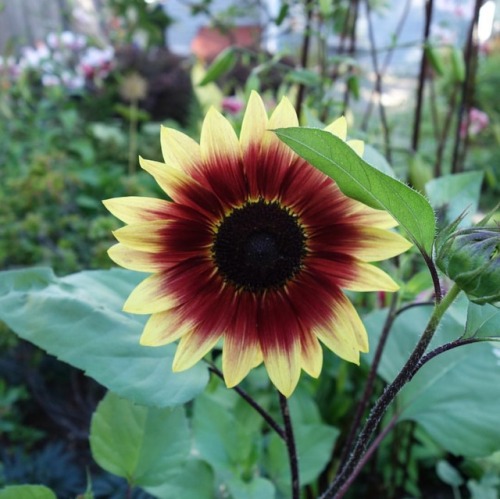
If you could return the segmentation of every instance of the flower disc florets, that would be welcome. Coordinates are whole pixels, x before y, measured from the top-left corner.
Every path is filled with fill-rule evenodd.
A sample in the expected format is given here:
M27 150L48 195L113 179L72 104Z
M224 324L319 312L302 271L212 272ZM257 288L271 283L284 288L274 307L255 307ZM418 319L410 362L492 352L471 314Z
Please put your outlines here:
M369 208L343 195L334 182L295 154L269 130L298 125L297 116L288 99L283 99L269 119L259 94L252 93L244 117L239 138L226 118L213 109L208 112L202 127L200 144L176 130L163 128L161 138L164 163L141 159L141 166L154 177L172 201L134 197L105 200L108 209L128 225L114 232L119 243L108 251L115 262L127 268L152 273L131 294L124 307L127 312L151 314L141 337L142 345L155 346L179 340L173 364L174 371L187 369L196 363L222 339L222 368L227 386L234 386L263 361L271 380L282 393L289 397L297 384L302 369L312 376L319 376L322 364L322 343L345 360L359 364L360 352L368 351L368 338L360 318L343 291L395 291L399 287L388 275L370 263L392 257L408 249L408 241L388 229L397 225L387 213ZM325 129L346 140L346 121L341 117ZM363 145L359 141L347 141L360 154Z
M216 265L222 276L232 285L244 291L261 292L268 290L281 288L299 272L306 252L306 238L304 230L299 223L298 217L277 202L267 202L262 199L254 202L249 202L241 207L235 209L223 218L217 229L212 250Z

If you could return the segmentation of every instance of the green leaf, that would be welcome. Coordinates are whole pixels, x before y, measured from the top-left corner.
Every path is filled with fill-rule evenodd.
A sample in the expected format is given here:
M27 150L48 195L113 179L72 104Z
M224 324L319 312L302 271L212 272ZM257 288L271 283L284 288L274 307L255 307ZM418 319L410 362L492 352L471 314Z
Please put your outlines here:
M500 411L498 376L499 368L493 345L486 341L477 344L462 346L440 354L425 364L399 394L397 403L401 420L414 420L442 447L453 454L473 457L489 455L500 447L500 434L498 430L498 415ZM379 366L379 373L386 382L392 381L398 373L421 335L432 311L432 307L415 307L399 315L394 323ZM447 311L431 344L429 350L460 337L465 327L468 300L462 295ZM371 341L375 344L385 319L385 312L376 311L364 318ZM368 359L372 358L375 349L373 344Z
M99 404L92 418L90 433L90 444L93 457L102 468L111 473L126 478L130 485L144 487L161 485L167 483L174 477L181 472L190 452L190 433L183 407L160 409L135 405L130 401L119 397L109 391Z
M258 443L258 433L249 429L247 425L243 425L234 414L232 404L228 398L223 398L211 393L204 393L195 400L192 421L194 435L195 447L199 453L214 469L225 477L233 475L239 477L242 472L251 469L255 461L255 447Z
M360 97L360 83L359 78L357 75L353 74L348 77L347 82L347 87L349 91L357 101Z
M176 475L170 477L168 482L158 486L149 486L143 488L148 492L158 498L179 499L212 499L216 497L214 479L214 475L208 464L200 460L191 457L184 465L181 471L177 468Z
M2 488L0 491L0 499L56 499L56 496L54 492L48 488L42 485L13 485Z
M138 344L145 317L123 313L121 309L126 298L134 287L145 276L141 273L119 270L81 272L58 279L50 269L37 268L2 272L0 276L0 318L18 335L68 363L83 370L90 376L119 395L145 405L161 407L173 406L187 402L202 392L208 381L208 372L202 363L183 373L173 373L171 369L175 346L145 347Z
M466 209L467 211L461 225L470 225L472 215L477 211L484 174L479 171L468 172L443 176L432 180L427 183L425 187L426 193L430 202L435 209L442 209L448 223L458 218Z
M424 46L424 51L425 55L433 70L441 77L444 73L444 66L441 53L440 53L439 49L428 44L428 45Z
M395 173L393 169L384 156L376 149L369 144L365 144L365 147L363 157L366 162L373 167L385 174L389 176L394 178L396 177Z
M269 480L257 476L246 482L240 479L233 477L227 479L226 484L231 495L235 499L271 499L275 497L275 487Z
M334 179L344 194L374 208L386 210L392 215L407 232L409 236L419 249L427 255L431 254L435 231L435 219L433 210L425 198L420 194L401 182L377 170L361 159L345 142L328 132L315 129L297 128L276 129L277 136L307 161L327 175Z
M464 482L463 478L457 470L445 460L440 460L436 466L436 472L439 478L445 483L453 487L457 487L461 486Z
M198 86L203 86L209 83L213 82L218 78L232 69L236 62L236 55L234 47L228 47L219 54L214 60L210 66L207 70L203 78L198 84Z
M426 184L433 178L433 169L431 165L426 161L424 159L420 153L414 153L409 160L408 178L410 183L414 188L420 192L424 192Z
M288 14L289 10L289 4L284 2L281 6L280 10L274 22L275 22L276 26L281 26L281 25L285 19Z
M451 67L453 80L460 83L464 81L466 72L465 67L465 63L463 51L458 48L454 46L451 52Z
M316 72L311 70L305 69L296 69L289 72L286 76L286 80L291 83L301 84L308 86L313 86L317 85L321 83L321 79L320 75Z
M261 435L262 421L251 407L240 398L234 391L228 390L221 382L214 380L209 389L195 400L194 405L192 422L195 452L211 465L216 473L218 481L217 488L226 488L235 499L249 499L274 498L274 485L266 479L259 477L257 465L262 446L262 439Z
M500 337L500 309L490 304L479 305L469 301L465 334L468 337Z

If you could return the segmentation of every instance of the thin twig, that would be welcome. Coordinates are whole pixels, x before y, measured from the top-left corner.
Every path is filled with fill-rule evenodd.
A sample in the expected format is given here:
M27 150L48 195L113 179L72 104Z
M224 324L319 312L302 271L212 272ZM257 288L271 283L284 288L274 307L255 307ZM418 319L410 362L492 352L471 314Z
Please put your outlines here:
M468 142L469 124L469 111L471 107L474 93L475 73L476 75L478 42L477 37L477 29L480 9L484 0L475 0L474 11L468 34L464 55L465 61L465 77L462 86L462 90L455 133L455 140L452 161L451 172L456 173L462 170ZM464 120L464 115L466 116L465 123L465 136L462 151L460 147L462 143L461 138L461 127Z
M384 106L382 102L382 76L379 70L375 37L371 15L371 9L369 0L365 0L369 39L370 41L370 51L376 80L375 85L378 106L384 141L384 152L388 162L392 164L390 136L390 133Z
M302 69L306 69L308 65L309 54L312 24L312 17L314 6L314 0L305 0L306 18L306 22L302 44L300 65ZM298 89L295 108L298 116L300 117L306 89L305 84L301 83Z
M291 476L292 499L299 499L300 495L300 489L298 465L298 461L295 440L287 398L279 392L280 406L285 428L285 440L288 453Z
M280 426L266 410L251 397L246 391L236 385L234 388L233 386L234 391L238 393L248 404L258 412L272 429L284 440L286 440L286 435L284 430ZM224 380L223 373L213 364L209 362L209 370L223 380Z
M438 355L445 352L456 348L462 346L476 343L491 342L500 342L500 337L483 337L479 338L475 337L469 338L462 338L445 344L440 346L429 352L421 359L416 368L417 371L425 364L431 360Z
M408 310L412 308L423 306L432 306L434 305L434 301L423 301L421 302L415 302L409 303L399 308L396 312L396 316L398 316Z
M434 177L438 177L442 175L442 165L445 148L455 110L455 106L458 92L458 85L454 84L448 105L448 110L446 114L443 126L437 147L436 154L436 158L434 166Z
M414 153L418 150L420 134L421 121L422 115L423 97L427 67L427 58L425 50L424 50L428 43L430 32L433 9L433 0L426 0L425 7L425 15L424 36L422 50L422 54L417 91L417 100L413 125L412 144L411 148Z
M389 67L393 55L396 48L402 48L406 46L414 47L415 43L398 45L397 42L399 38L409 13L412 0L406 0L402 15L399 20L394 33L394 43L388 47L379 48L375 51L379 53L386 52L386 53L380 72L381 79L383 79ZM360 128L364 131L367 129L368 123L373 107L373 102L376 92L375 87L372 91Z
M349 35L349 42L348 53L350 57L354 58L356 50L356 30L357 20L359 8L359 0L351 0L349 7L348 15ZM350 90L348 85L346 85L344 96L342 113L340 113L344 115L346 114L349 103ZM353 70L355 66L349 64L347 71L347 75L348 73L354 74Z

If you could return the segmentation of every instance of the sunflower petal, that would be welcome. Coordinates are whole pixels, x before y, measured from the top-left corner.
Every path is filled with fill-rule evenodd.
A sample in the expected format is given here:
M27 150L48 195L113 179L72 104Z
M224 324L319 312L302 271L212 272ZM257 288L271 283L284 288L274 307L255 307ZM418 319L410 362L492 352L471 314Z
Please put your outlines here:
M146 324L140 339L140 344L144 346L161 346L175 341L187 334L193 329L193 325L189 322L184 322L180 321L177 313L173 310L166 310L166 311L155 313L150 317Z
M357 202L352 204L351 216L355 217L352 222L359 225L363 225L385 229L389 229L398 226L398 222L387 212L383 210L377 210Z
M195 330L193 330L182 337L177 348L172 367L174 372L179 372L190 368L205 356L216 344L221 336L220 334L202 335Z
M328 131L342 140L345 141L347 136L347 121L344 115L334 120L329 126L325 127L325 131Z
M268 165L278 164L285 167L289 165L293 159L297 157L296 153L281 141L272 130L280 128L297 127L299 123L296 112L291 103L285 96L282 99L270 117L268 127L271 131L265 134L263 138L262 150L263 154L269 156Z
M400 235L394 232L372 227L364 227L360 229L361 235L359 243L353 247L352 255L363 261L368 262L378 261L390 258L405 252L413 245L410 242Z
M362 157L364 152L365 146L364 142L361 140L355 139L354 139L346 141L347 145L351 147L351 148L358 156Z
M284 396L289 397L293 392L299 380L301 368L301 348L300 341L296 340L291 340L288 350L269 349L265 352L263 352L266 369L272 382L276 387Z
M222 209L220 202L212 191L202 185L193 178L185 173L181 170L167 165L166 164L140 158L140 164L143 169L152 175L160 186L167 194L171 198L178 203L194 209L210 218L217 214L221 213Z
M174 296L166 290L166 278L164 274L157 273L150 276L140 283L132 292L123 306L124 311L137 314L152 314L168 310L176 306L177 302Z
M356 262L354 265L356 278L342 283L342 287L348 290L365 292L370 291L381 291L394 292L399 290L399 285L386 273L377 267L368 263L360 262Z
M246 377L250 370L260 364L262 357L260 350L260 346L257 341L248 341L239 334L225 334L222 356L222 364L225 382L228 388L232 388L241 382L242 379Z
M108 251L109 257L117 264L127 269L143 272L155 272L163 270L165 266L162 262L155 258L155 254L136 250L119 243L111 247Z
M266 110L263 101L257 92L253 91L252 90L242 123L240 135L240 142L243 153L247 151L253 146L260 148L261 143L268 126L268 119Z
M309 332L301 337L301 351L302 367L306 373L315 378L319 377L322 368L323 354L321 346L315 335Z
M208 112L203 123L200 140L201 156L204 162L223 160L228 163L233 164L238 164L241 154L239 141L234 129L227 119L219 112L215 108L211 108Z
M108 210L116 217L120 220L128 224L132 224L137 223L154 220L162 217L169 210L172 204L167 201L159 199L145 197L131 196L129 197L121 197L104 200L103 203Z
M365 328L356 311L345 295L341 294L335 300L333 307L331 320L325 326L316 328L314 332L325 345L336 354L345 360L359 365L359 351L368 351L368 340Z
M165 247L163 239L164 238L163 233L170 223L165 220L160 220L158 221L152 221L125 226L112 232L113 234L118 241L126 246L140 251L151 252L161 251Z
M140 156L139 163L142 168L153 176L159 185L169 197L175 201L182 201L182 199L177 195L180 187L195 183L192 179L179 169L163 163L145 159Z
M181 169L185 172L190 172L201 164L201 158L200 147L198 143L180 131L161 126L161 148L163 157L166 164L176 168Z

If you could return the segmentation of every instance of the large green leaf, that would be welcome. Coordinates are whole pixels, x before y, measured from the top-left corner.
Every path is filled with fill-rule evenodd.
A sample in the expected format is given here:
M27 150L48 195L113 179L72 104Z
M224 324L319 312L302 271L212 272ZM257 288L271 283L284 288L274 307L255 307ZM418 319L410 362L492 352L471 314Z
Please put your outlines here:
M183 407L169 408L157 408L140 406L109 392L97 407L92 419L90 434L90 445L94 459L105 470L126 479L131 486L152 487L166 484L181 473L189 455L191 444L190 431Z
M238 475L252 468L255 463L256 453L255 448L259 443L259 435L255 428L250 428L242 423L236 418L232 404L231 395L222 398L212 393L204 393L195 400L193 415L193 426L195 446L201 457L223 476Z
M360 158L345 142L328 132L321 130L309 128L284 128L275 131L279 138L288 145L303 158L330 177L334 179L344 194L371 207L388 211L408 233L409 236L419 249L429 255L431 252L435 234L435 218L433 210L428 202L423 196L406 185L374 168Z
M498 429L498 415L500 411L500 387L498 383L499 367L493 344L485 343L462 346L439 355L424 365L398 396L398 408L402 418L417 421L440 446L453 453L472 457L488 455L500 448L500 433ZM381 360L379 374L388 382L392 381L403 365L418 340L430 316L432 307L423 306L407 310L396 319ZM429 349L460 338L464 331L467 313L467 300L462 296L445 315ZM372 343L376 343L386 313L378 311L368 315L365 320ZM372 358L374 347L367 358Z
M259 476L258 463L262 445L261 429L262 425L262 420L252 408L233 391L226 389L221 382L214 380L213 385L194 402L192 425L194 434L194 444L196 452L208 463L212 466L217 476L218 488L229 490L232 498L237 499L248 499L275 498L275 486L268 480Z
M208 381L208 370L201 364L183 373L173 373L171 369L175 346L145 347L139 345L139 339L144 323L144 317L123 313L121 308L127 296L143 275L125 270L96 271L82 272L58 279L50 269L36 268L32 269L2 272L0 276L0 317L15 333L64 361L83 370L90 376L119 395L145 405L164 407L185 403L200 393Z
M158 498L179 499L213 499L215 496L214 474L208 464L191 456L185 463L181 471L176 467L176 474L170 478L168 482L158 486L150 486L144 487L148 492Z
M234 476L227 479L227 487L233 499L273 499L275 496L275 487L270 481L264 478L257 476L248 481L236 478Z

